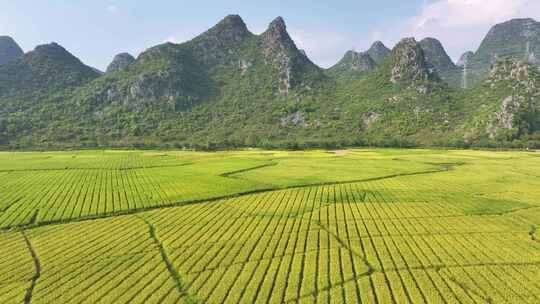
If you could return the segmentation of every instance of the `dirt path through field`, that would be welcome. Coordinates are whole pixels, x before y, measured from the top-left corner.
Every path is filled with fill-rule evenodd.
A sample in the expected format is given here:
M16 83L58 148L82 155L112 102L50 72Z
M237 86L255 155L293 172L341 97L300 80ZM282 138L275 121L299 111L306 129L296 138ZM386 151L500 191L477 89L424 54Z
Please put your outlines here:
M159 209L172 208L194 204L206 203L249 195L288 189L293 189L326 185L337 185L355 183L368 182L389 179L405 176L423 175L430 174L435 174L455 169L454 166L459 166L459 163L447 166L442 166L438 169L405 173L398 173L375 177L360 179L354 179L342 181L325 182L288 186L290 187L264 188L242 192L221 196L177 202L164 205L159 205L123 210L116 212L92 215L66 219L45 221L37 223L22 224L17 226L12 226L0 228L0 233L10 232L14 228L23 230L41 227L51 225L60 225L69 223L87 221L120 216L130 215ZM266 166L272 165L268 163Z

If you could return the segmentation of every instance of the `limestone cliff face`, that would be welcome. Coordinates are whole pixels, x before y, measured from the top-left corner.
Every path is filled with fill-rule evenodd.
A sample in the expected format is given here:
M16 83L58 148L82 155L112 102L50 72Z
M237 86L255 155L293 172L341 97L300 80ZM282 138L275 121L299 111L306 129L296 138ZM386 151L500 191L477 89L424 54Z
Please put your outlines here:
M335 79L355 79L364 77L370 72L375 70L390 56L391 52L382 42L376 41L366 52L359 52L352 50L347 51L341 60L336 64L327 70L327 73Z
M109 65L107 68L106 72L112 72L117 71L124 70L129 66L135 62L135 58L131 55L128 53L121 53L117 55L116 55L113 60Z
M434 38L425 38L419 42L420 46L424 53L425 60L434 68L441 72L456 68L455 65L450 58L446 52L440 41Z
M271 22L267 30L260 36L262 49L266 64L269 64L277 68L279 75L279 91L283 94L288 94L289 90L298 83L296 76L303 66L311 64L310 60L306 57L305 53L299 50L294 42L289 35L284 21L281 16Z
M256 36L249 32L240 15L228 15L211 28L190 41L181 44L165 43L151 48L142 53L136 61L131 55L125 54L118 55L110 66L112 71L129 68L125 81L107 81L94 99L113 104L118 104L137 111L152 107L174 110L186 109L191 107L213 93L213 81L210 75L221 69L247 69L250 63L246 62L238 63L239 53L249 40Z
M424 56L430 70L435 72L440 78L452 86L457 87L462 83L462 69L456 66L446 52L440 41L434 38L426 38L418 42L424 53Z
M20 47L11 37L7 36L0 36L0 65L2 65L22 57L24 55L23 51Z
M436 78L434 71L430 70L426 62L423 50L414 38L405 38L398 43L394 48L391 55L392 65L390 82L397 84L405 84L428 80Z
M377 65L381 64L384 60L390 56L391 52L391 50L386 47L381 41L377 41L372 44L372 45L366 52L370 57Z
M254 36L248 29L241 17L237 15L229 15L222 20L209 30L198 36L189 42L189 46L197 57L197 60L209 65L231 64L235 53L248 40Z
M96 70L84 64L77 58L57 43L51 43L38 46L32 51L25 54L20 58L0 66L0 95L21 95L34 94L40 91L54 92L83 85L96 78L100 75Z
M361 53L350 51L345 54L344 60L348 65L350 70L361 72L368 72L373 70L376 68L376 64L374 60L366 53Z
M241 18L235 14L226 17L210 29L191 40L181 44L165 43L146 50L134 61L127 56L119 55L111 66L111 71L125 69L120 79L118 74L110 73L90 92L83 94L89 99L88 103L97 104L101 103L119 105L129 110L142 111L149 108L177 111L187 110L208 100L217 99L223 88L227 86L246 88L244 94L256 94L267 88L272 90L272 98L288 96L291 90L302 83L306 73L320 71L295 44L287 32L283 18L276 18L262 35L255 35L250 32Z
M359 78L376 69L377 65L375 61L365 52L357 52L350 49L344 56L337 64L328 69L328 73L334 77L340 79L346 78L351 79Z
M488 134L491 139L495 139L499 134L507 134L510 136L516 136L533 130L540 121L540 82L538 78L538 73L534 66L524 61L517 61L509 59L497 61L491 70L489 78L484 82L493 90L504 90L505 96L499 102L498 110L493 115L486 129Z
M483 40L480 46L473 56L469 60L469 73L473 84L480 83L489 77L491 67L497 59L504 58L511 58L515 60L520 60L527 61L532 64L539 64L540 52L540 23L533 19L527 18L522 19L513 19L496 25L492 27Z
M536 88L535 84L535 80L532 76L534 67L523 61L518 61L510 59L501 59L496 61L491 70L488 78L485 82L491 85L492 87L502 83L510 85L514 88L524 89L523 93L530 92Z
M499 111L496 111L493 123L488 126L487 130L489 134L490 138L494 139L497 134L497 129L500 128L510 130L514 128L514 122L516 114L518 113L521 107L523 99L521 101L519 97L509 96L502 100Z
M349 143L358 139L386 144L386 138L429 144L435 141L482 144L491 138L500 143L517 140L534 142L540 134L540 71L533 65L539 56L535 42L535 20L519 20L497 27L487 38L480 52L466 54L458 67L452 63L439 41L429 38L418 42L411 38L404 39L391 51L378 41L366 52L349 51L335 67L325 70L316 66L292 39L282 18L276 18L261 35L252 34L238 15L229 15L203 34L183 43L165 43L149 48L136 59L126 54L117 55L107 74L102 75L86 65L57 44L41 46L17 59L0 66L0 122L10 122L11 127L0 124L0 142L17 145L30 139L39 144L57 141L57 126L80 131L69 138L84 140L94 137L113 143L126 140L135 143L151 137L154 141L198 146L202 140L227 147L240 145L246 136L270 144L290 141ZM491 62L483 80L474 84L475 58L485 55L486 48L493 50L507 50L520 56L515 60ZM460 70L465 90L450 88L444 70Z

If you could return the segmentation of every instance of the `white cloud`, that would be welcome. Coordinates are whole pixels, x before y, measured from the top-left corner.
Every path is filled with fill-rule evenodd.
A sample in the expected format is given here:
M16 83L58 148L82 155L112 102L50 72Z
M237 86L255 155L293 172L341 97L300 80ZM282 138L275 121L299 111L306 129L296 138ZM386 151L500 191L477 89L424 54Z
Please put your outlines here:
M116 13L118 11L118 7L115 5L111 4L112 5L108 5L106 8L106 10L110 13Z
M432 0L424 3L418 15L410 18L398 26L404 30L393 33L387 29L375 34L386 40L395 43L402 37L411 36L418 38L435 37L441 41L451 56L455 59L468 50L475 50L491 27L496 24L514 18L540 18L540 0Z
M472 26L491 24L512 18L517 16L519 12L524 6L531 5L533 2L529 0L441 0L433 2L433 1L425 3L422 9L421 14L413 19L415 27L421 28L434 22L443 26L451 27Z

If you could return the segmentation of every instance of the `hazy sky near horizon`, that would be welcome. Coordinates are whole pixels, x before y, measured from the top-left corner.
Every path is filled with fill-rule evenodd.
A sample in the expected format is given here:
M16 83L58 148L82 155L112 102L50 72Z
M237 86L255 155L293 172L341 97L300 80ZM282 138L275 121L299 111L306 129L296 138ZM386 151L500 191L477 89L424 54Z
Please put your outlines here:
M11 35L25 51L30 51L37 45L56 41L87 64L103 70L118 52L129 52L136 56L149 47L168 41L179 43L191 39L212 26L228 14L240 14L252 32L260 34L277 15L285 18L289 32L300 48L304 49L313 61L323 67L329 67L340 59L346 51L353 48L363 50L369 47L374 40L381 40L390 48L401 38L411 36L420 39L430 36L440 39L454 61L465 51L476 49L491 26L512 18L525 17L540 19L540 0L354 0L312 1L304 0L286 1L282 0L264 1L233 0L221 1L199 0L195 1L173 0L138 1L118 0L16 0L0 0L0 35Z

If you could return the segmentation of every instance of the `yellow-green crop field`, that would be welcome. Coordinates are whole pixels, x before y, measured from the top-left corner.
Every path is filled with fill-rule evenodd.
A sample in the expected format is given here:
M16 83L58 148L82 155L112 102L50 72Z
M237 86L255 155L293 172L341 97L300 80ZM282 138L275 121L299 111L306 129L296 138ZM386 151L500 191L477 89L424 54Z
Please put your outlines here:
M177 151L0 152L0 303L452 303L540 303L540 235L536 237L535 227L540 226L540 153L424 150L378 150L353 149L344 151L283 152L258 150L208 153Z

